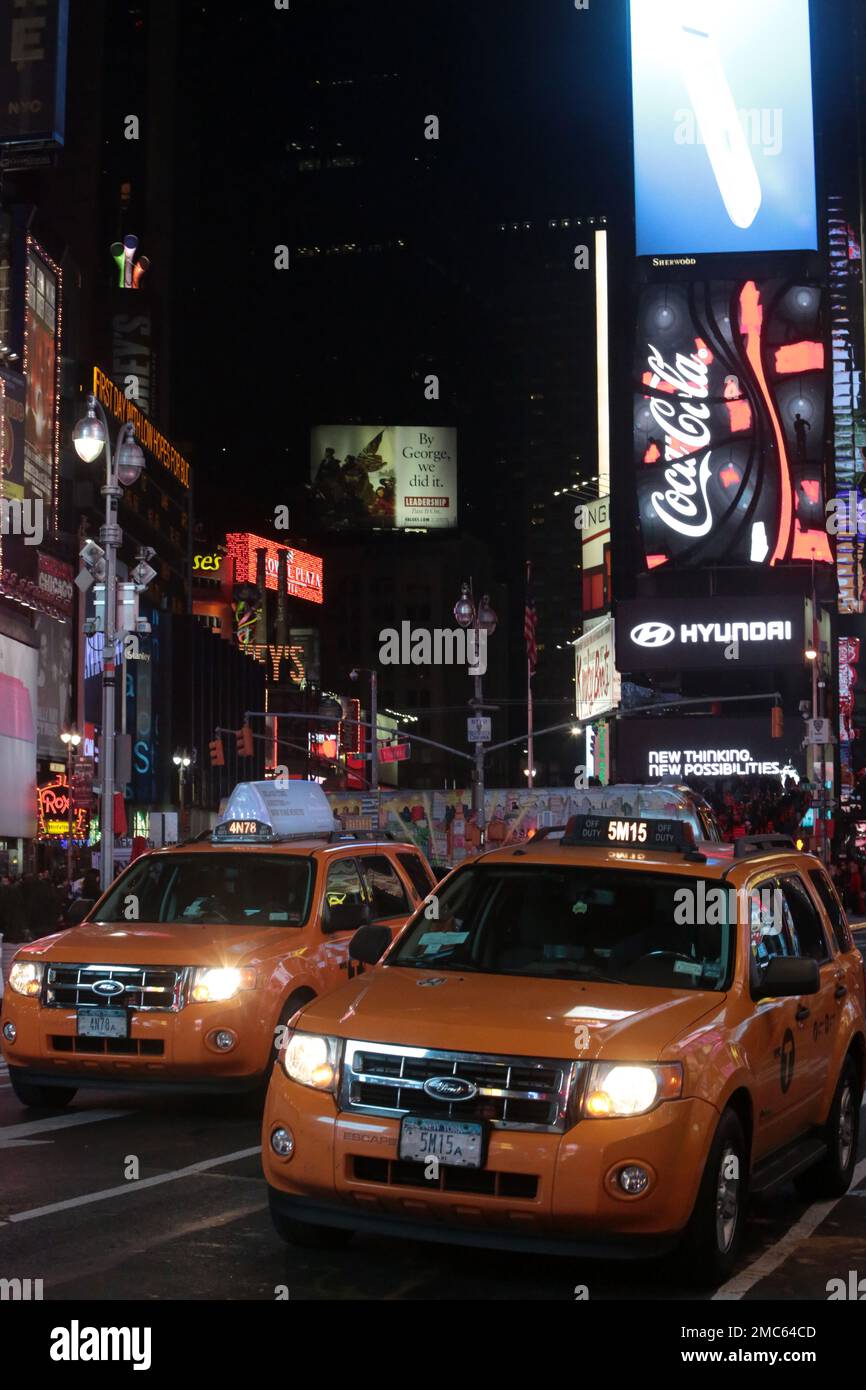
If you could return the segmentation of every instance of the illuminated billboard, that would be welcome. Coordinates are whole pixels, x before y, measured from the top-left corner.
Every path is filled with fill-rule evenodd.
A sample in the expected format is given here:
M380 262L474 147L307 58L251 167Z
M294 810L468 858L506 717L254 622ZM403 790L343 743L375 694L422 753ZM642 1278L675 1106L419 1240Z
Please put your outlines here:
M433 426L333 425L316 427L311 434L311 479L316 515L326 528L340 530L373 529L437 529L457 527L457 430Z
M830 428L829 376L824 338L824 292L818 286L782 280L718 281L651 285L640 293L634 370L634 454L641 529L648 569L666 565L687 568L716 563L776 566L794 561L832 563L824 506L823 475Z
M323 604L323 563L322 558L280 543L248 533L232 533L226 536L227 555L234 565L234 583L239 584L256 584L257 551L265 550L265 588L274 590L278 589L279 559L281 551L286 554L288 596L319 604Z
M53 528L59 463L59 414L61 346L60 339L61 311L61 270L32 238L27 238L27 265L24 368L26 380L26 408L24 424L24 496L41 502L46 516L51 516Z
M720 253L817 249L814 136L808 0L631 0L631 31L637 255L657 257Z

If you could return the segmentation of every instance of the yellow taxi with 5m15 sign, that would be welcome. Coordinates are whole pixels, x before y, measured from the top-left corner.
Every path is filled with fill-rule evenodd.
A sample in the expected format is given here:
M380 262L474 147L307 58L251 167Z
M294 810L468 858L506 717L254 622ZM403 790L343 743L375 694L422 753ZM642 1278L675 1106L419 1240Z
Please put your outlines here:
M397 937L367 924L352 938L350 955L373 971L304 1007L294 1019L270 1083L263 1124L263 1161L275 1230L290 1242L335 1244L359 1230L400 1237L549 1252L632 1256L684 1250L692 1279L714 1284L729 1276L740 1244L749 1196L794 1181L801 1192L828 1197L846 1192L854 1172L866 1058L864 968L824 865L779 836L742 840L734 847L697 839L690 818L583 815L522 845L494 849L455 869Z

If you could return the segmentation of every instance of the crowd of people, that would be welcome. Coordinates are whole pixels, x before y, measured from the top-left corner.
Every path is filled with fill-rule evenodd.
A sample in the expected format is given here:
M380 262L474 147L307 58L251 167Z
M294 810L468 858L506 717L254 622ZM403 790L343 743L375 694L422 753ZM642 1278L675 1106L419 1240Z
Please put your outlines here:
M88 869L80 879L69 881L63 872L42 871L11 878L7 876L0 879L0 937L7 943L17 944L35 940L57 930L63 925L69 905L78 897L94 899L99 896L99 875L95 869Z
M742 779L733 786L721 788L701 787L700 791L714 810L725 838L734 840L745 835L777 833L796 837L811 803L811 792L793 783L783 786L777 778L768 777L751 779L744 783Z

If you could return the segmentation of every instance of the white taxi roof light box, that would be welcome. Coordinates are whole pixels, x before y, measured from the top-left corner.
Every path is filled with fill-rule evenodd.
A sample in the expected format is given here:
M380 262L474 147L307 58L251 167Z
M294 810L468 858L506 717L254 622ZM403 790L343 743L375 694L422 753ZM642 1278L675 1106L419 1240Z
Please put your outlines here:
M257 821L270 825L274 838L309 835L329 835L338 827L325 794L318 783L298 780L280 781L263 781L238 783L230 794L221 818L222 823L233 821Z
M670 819L682 819L691 824L697 841L707 838L696 808L700 807L707 811L715 824L716 817L712 809L702 796L687 786L630 784L622 784L582 788L577 792L578 813L599 815ZM718 840L723 839L719 829Z

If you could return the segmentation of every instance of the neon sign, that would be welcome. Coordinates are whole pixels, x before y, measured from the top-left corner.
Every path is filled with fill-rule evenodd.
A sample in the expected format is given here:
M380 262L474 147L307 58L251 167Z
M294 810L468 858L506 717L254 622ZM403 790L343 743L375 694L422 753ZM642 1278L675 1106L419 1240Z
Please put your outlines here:
M52 783L37 787L37 804L38 832L39 838L59 838L69 836L69 786L65 775L61 775ZM87 837L88 812L82 807L73 809L73 839L85 841Z
M265 587L277 591L280 553L286 553L287 591L289 596L320 604L324 602L323 589L323 563L322 558L249 533L231 533L226 538L228 556L234 563L234 582L255 584L257 551L265 549Z

